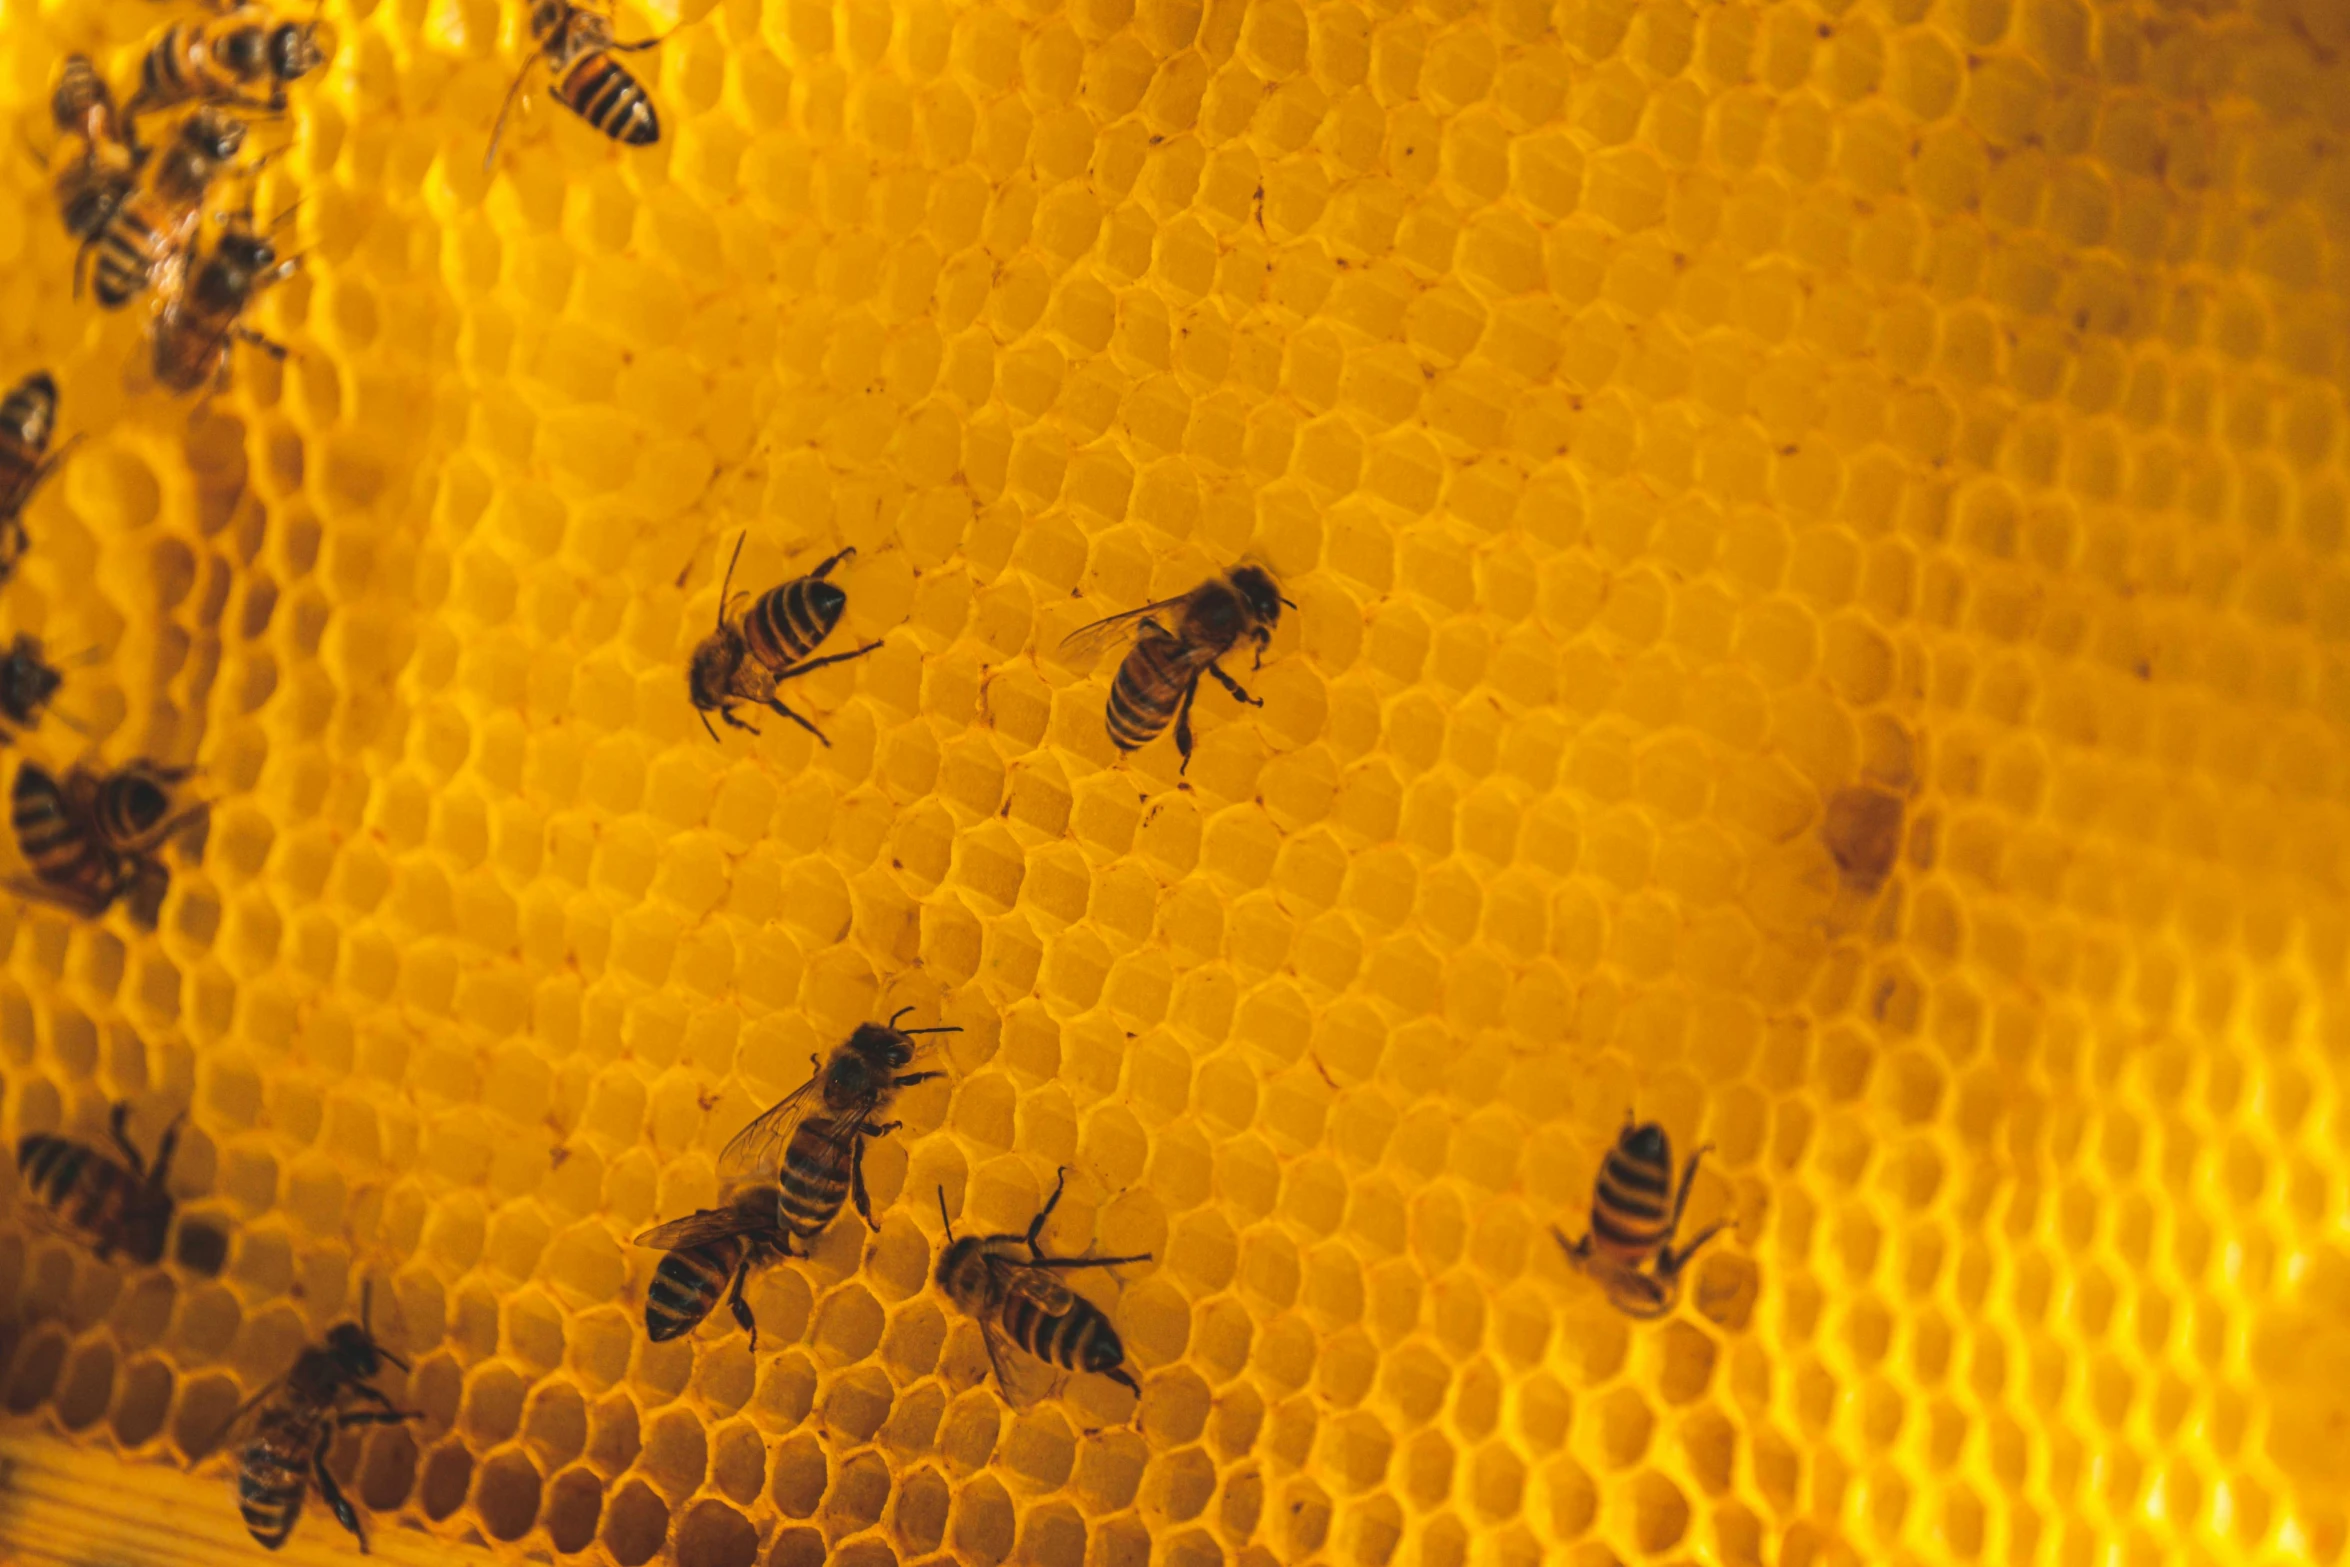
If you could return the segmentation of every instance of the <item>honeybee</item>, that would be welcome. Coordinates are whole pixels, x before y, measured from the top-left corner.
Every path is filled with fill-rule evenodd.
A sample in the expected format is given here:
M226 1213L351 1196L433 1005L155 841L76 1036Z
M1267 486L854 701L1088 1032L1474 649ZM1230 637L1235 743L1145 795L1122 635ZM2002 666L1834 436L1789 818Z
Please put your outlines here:
M102 1263L118 1248L143 1267L160 1261L175 1204L164 1187L178 1141L181 1118L175 1117L161 1135L153 1165L149 1167L125 1135L129 1105L118 1102L109 1116L109 1136L123 1158L123 1164L81 1143L42 1133L21 1138L17 1156L18 1170L34 1196L67 1228L89 1243Z
M36 371L17 384L0 402L0 583L7 581L30 544L21 516L32 495L75 443L70 440L53 454L48 450L56 427L59 393L54 379L45 371Z
M1104 1311L1063 1284L1057 1272L1088 1268L1108 1268L1152 1260L1149 1256L1051 1258L1041 1250L1040 1234L1064 1191L1067 1171L1062 1168L1053 1193L1025 1232L954 1238L942 1187L938 1197L949 1243L935 1271L939 1286L959 1308L979 1321L990 1361L1008 1402L1023 1406L1049 1394L1061 1370L1098 1373L1122 1384L1140 1396L1140 1386L1125 1367L1122 1343Z
M1262 706L1216 662L1247 636L1257 642L1257 668L1284 606L1293 607L1264 568L1244 564L1223 577L1209 579L1182 597L1163 600L1084 626L1064 640L1062 647L1075 661L1088 662L1120 635L1135 638L1115 676L1106 712L1106 728L1120 751L1139 750L1173 723L1184 772L1194 750L1190 714L1202 674L1211 675L1239 702ZM1152 616L1174 609L1175 629L1167 630Z
M1634 1318L1653 1319L1669 1313L1678 1299L1681 1274L1698 1250L1727 1225L1727 1220L1714 1222L1684 1246L1673 1244L1700 1162L1710 1145L1694 1152L1674 1192L1672 1151L1667 1133L1655 1122L1635 1124L1628 1113L1624 1127L1603 1161L1594 1189L1590 1233L1573 1243L1554 1225L1553 1233L1572 1264L1599 1283L1615 1306Z
M60 670L47 662L42 642L30 634L19 632L5 651L0 653L0 719L19 729L34 729L64 680ZM78 732L83 727L64 715L58 716ZM0 745L7 742L6 730L0 727ZM81 658L86 663L96 656L94 650Z
M344 1429L420 1419L418 1412L401 1410L371 1380L386 1363L407 1373L409 1364L375 1340L371 1327L372 1285L363 1286L361 1322L335 1324L322 1343L304 1349L288 1373L247 1401L232 1416L222 1435L236 1445L239 1507L250 1532L267 1550L282 1547L294 1528L313 1483L338 1521L366 1548L366 1537L357 1512L326 1467L326 1456L333 1438ZM347 1407L358 1400L374 1407Z
M626 43L614 41L611 19L564 0L533 0L529 23L536 48L517 74L503 102L483 164L485 173L492 167L505 122L532 69L543 61L553 70L555 98L605 136L628 145L643 146L659 140L658 116L646 88L613 56L653 48L667 35Z
M742 1293L750 1270L788 1252L789 1233L780 1219L780 1189L770 1181L741 1187L725 1205L664 1224L636 1236L634 1244L666 1251L646 1295L646 1329L653 1342L666 1342L690 1331L708 1317L723 1293L735 1321L749 1333L751 1351L757 1353L757 1322Z
M107 210L95 231L88 235L76 271L77 295L86 258L95 256L94 292L102 308L119 308L153 285L167 297L176 291L201 218L204 193L244 145L245 125L214 105L205 104L183 121L176 139L156 154L146 185L129 190Z
M122 124L112 92L87 56L77 53L65 56L50 100L54 124L61 133L82 138L85 158L95 158L109 148L124 148Z
M846 593L826 579L835 566L856 554L852 547L823 560L811 573L776 586L741 610L730 596L732 575L747 535L739 539L722 584L715 630L696 647L688 668L688 694L714 741L717 737L707 715L714 710L730 726L757 734L759 730L733 715L737 703L761 704L794 721L828 747L830 742L814 724L782 703L774 691L781 682L877 651L878 640L847 652L816 658L808 657L838 623L846 607Z
M241 321L261 291L278 284L298 270L299 258L279 259L273 240L253 227L250 211L232 215L223 225L212 249L189 276L167 291L151 325L152 365L159 384L178 392L198 391L208 381L227 384L232 343L242 342L282 361L291 351Z
M57 904L86 918L97 918L118 899L131 894L133 918L151 928L168 885L168 873L155 856L167 839L206 814L208 807L200 802L173 814L170 790L194 770L162 767L140 760L113 774L93 773L79 767L69 770L62 784L38 765L30 761L20 763L13 790L12 816L19 847L35 879L6 883L18 895Z
M207 20L170 24L142 57L140 86L123 108L124 135L134 147L137 116L201 100L250 111L277 112L284 110L289 84L320 68L333 53L333 30L314 12L309 22L284 21L264 5L229 2Z

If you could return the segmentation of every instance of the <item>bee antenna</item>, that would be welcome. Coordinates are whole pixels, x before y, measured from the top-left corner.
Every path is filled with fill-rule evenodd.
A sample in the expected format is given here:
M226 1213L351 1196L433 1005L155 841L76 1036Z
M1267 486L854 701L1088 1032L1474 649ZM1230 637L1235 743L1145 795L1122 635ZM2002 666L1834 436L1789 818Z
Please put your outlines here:
M923 1035L952 1032L963 1032L959 1025L939 1025L928 1027L897 1030L908 1035Z
M723 580L717 608L716 625L722 628L724 624L724 612L731 586L731 579L747 536L747 529L738 539Z
M1284 595L1276 594L1280 602L1285 606L1293 610L1299 608L1295 602L1290 600Z
M906 1015L914 1010L913 1006L909 1005L900 1008L891 1016L889 1025L892 1029L896 1029L899 1020Z
M372 1340L372 1278L363 1279L361 1323L362 1332Z
M943 1185L937 1188L940 1210L947 1237L951 1243L954 1239L951 1219L949 1215L944 1194Z

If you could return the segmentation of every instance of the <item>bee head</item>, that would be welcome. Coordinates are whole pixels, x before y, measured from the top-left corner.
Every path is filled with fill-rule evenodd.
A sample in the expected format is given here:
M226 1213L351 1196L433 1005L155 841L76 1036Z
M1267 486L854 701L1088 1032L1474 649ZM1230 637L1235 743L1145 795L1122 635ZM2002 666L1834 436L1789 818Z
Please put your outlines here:
M268 48L270 71L278 81L292 81L320 68L332 54L336 37L326 23L315 21L304 23L283 22L270 32Z
M7 400L24 414L18 432L29 443L45 443L53 423L59 400L59 392L54 378L47 371L36 371L19 383Z
M732 679L744 656L744 646L741 636L722 622L717 630L697 645L689 661L689 697L697 708L717 707L728 693Z
M1277 584L1268 572L1257 566L1245 565L1234 569L1229 580L1255 619L1268 629L1278 624L1283 605L1288 602L1281 595Z
M564 24L572 8L567 0L535 0L530 13L530 26L533 36L543 42Z
M30 713L48 703L62 683L62 676L42 658L40 641L20 632L11 649L0 661L0 708L19 713Z
M1671 1155L1668 1135L1659 1123L1650 1122L1628 1127L1619 1138L1619 1145L1625 1153L1645 1162L1657 1164L1669 1164Z
M356 1323L345 1322L335 1325L328 1333L326 1347L339 1365L355 1378L368 1378L373 1376L386 1356L365 1328Z
M115 781L115 802L123 822L136 831L143 832L162 819L169 808L169 794L155 779L141 772L127 772Z
M213 105L207 104L197 109L182 125L182 142L189 151L215 161L228 161L241 149L246 133L245 124Z

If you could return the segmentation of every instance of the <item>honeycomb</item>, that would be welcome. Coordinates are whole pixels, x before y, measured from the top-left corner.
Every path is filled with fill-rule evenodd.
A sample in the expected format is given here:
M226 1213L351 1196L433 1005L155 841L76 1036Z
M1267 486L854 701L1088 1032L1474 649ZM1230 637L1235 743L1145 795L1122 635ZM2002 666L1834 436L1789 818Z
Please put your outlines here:
M335 1451L383 1552L707 1567L920 1565L2338 1563L2350 1532L2350 1280L2341 1066L2350 1037L2350 514L2342 392L2350 367L2350 11L2333 0L1209 0L796 0L626 12L665 140L624 152L534 90L485 175L487 133L529 42L520 8L473 0L331 0L340 53L261 139L303 268L256 315L297 357L240 356L230 391L174 402L144 383L139 320L71 301L71 257L33 159L0 157L0 379L49 366L82 445L28 514L34 544L0 624L97 651L20 756L197 761L213 811L152 932L0 902L4 1131L98 1136L119 1098L143 1147L184 1107L182 1244L161 1268L101 1267L11 1203L0 1245L1 1526L35 1493L210 1497L211 1560L234 1554L231 1484L205 1438L374 1284L377 1328L415 1367L383 1384L423 1418ZM715 1201L717 1149L855 1024L904 1008L958 1026L867 1161L877 1211L754 1281L760 1355L724 1319L659 1347L644 1337L645 1227ZM1006 1409L970 1326L928 1281L945 1227L1019 1230L1067 1166L1051 1249L1155 1256L1082 1286L1114 1315L1144 1394L1081 1377L1061 1400ZM1293 600L1244 707L1207 687L1186 777L1166 740L1122 759L1101 728L1111 665L1073 667L1064 635L1247 559L1270 565ZM710 743L680 675L742 532L742 585L766 587L849 545L847 638L885 647L792 687L831 746L782 723ZM1706 1154L1689 1221L1729 1218L1667 1321L1632 1324L1559 1254L1628 1112ZM85 48L121 78L165 8L59 0L9 8L0 99L38 145L54 62ZM293 1548L351 1549L314 1503Z

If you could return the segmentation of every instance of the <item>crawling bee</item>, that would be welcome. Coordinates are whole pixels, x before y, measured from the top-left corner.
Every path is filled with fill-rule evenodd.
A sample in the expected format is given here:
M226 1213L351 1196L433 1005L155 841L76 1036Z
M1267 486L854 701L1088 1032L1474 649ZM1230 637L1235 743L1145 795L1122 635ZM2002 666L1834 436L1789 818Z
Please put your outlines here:
M227 384L232 343L242 342L282 361L291 351L241 320L261 292L283 281L298 269L298 258L279 259L271 237L254 229L250 211L231 215L195 272L165 294L151 326L152 367L159 384L177 392L194 392L209 382Z
M84 158L96 158L109 148L125 147L122 123L112 92L87 56L77 53L67 55L61 65L51 101L53 121L61 134L81 138Z
M1728 1223L1718 1220L1681 1247L1673 1244L1705 1146L1693 1154L1674 1192L1672 1151L1667 1133L1656 1122L1635 1124L1628 1114L1623 1130L1602 1163L1594 1191L1590 1231L1582 1241L1571 1243L1555 1225L1552 1230L1571 1264L1601 1284L1611 1302L1633 1318L1652 1319L1669 1313L1678 1299L1681 1274L1697 1251Z
M942 1187L938 1199L949 1242L935 1273L939 1286L959 1308L979 1321L991 1364L1008 1402L1022 1406L1046 1395L1059 1380L1059 1370L1099 1373L1140 1394L1140 1386L1124 1365L1123 1346L1105 1312L1063 1284L1058 1272L1087 1268L1107 1268L1148 1261L1151 1256L1053 1258L1041 1251L1040 1236L1065 1187L1066 1168L1062 1169L1052 1195L1023 1234L1012 1233L954 1238Z
M56 904L86 918L97 918L118 899L130 894L133 918L152 927L168 884L168 873L155 856L168 838L205 815L209 808L200 802L174 814L170 790L193 772L140 761L109 775L73 767L61 784L37 763L20 762L13 790L12 817L19 848L35 879L6 883L18 895Z
M40 639L19 631L5 652L0 652L0 719L18 729L33 730L63 682L63 675L47 661ZM0 744L7 743L7 730L0 727Z
M897 1123L873 1121L902 1088L943 1075L936 1072L902 1073L916 1053L911 1035L958 1031L950 1028L900 1030L901 1010L888 1025L864 1024L822 1061L809 1081L742 1130L721 1152L717 1173L735 1189L727 1204L645 1231L634 1244L666 1250L647 1295L647 1334L658 1343L687 1333L707 1317L723 1293L732 1314L756 1344L757 1323L742 1293L750 1269L807 1243L829 1225L852 1193L860 1213L874 1224L861 1170L864 1139L896 1130Z
M140 85L123 109L124 136L135 147L135 122L140 115L206 101L246 111L282 112L289 84L320 68L333 53L333 32L315 11L308 22L285 21L264 5L215 1L216 14L209 19L173 23L160 34L142 59Z
M810 574L784 582L742 608L730 597L731 579L745 539L739 538L722 586L714 631L697 646L688 668L688 695L714 741L717 737L707 715L713 710L732 727L758 733L753 726L733 716L737 703L762 704L795 722L829 747L829 741L815 725L782 703L774 692L780 683L824 667L864 656L880 648L878 640L847 652L814 659L809 656L839 622L847 602L845 593L826 579L834 567L856 553L847 548L824 560Z
M101 1263L119 1249L140 1265L153 1265L161 1258L175 1203L164 1188L179 1136L180 1118L175 1117L162 1133L151 1168L125 1135L129 1106L118 1102L110 1115L109 1134L124 1163L78 1142L42 1133L21 1138L17 1159L19 1172L34 1195L63 1226L90 1244Z
M46 371L36 371L17 384L0 402L0 583L7 581L30 544L21 515L38 486L53 472L73 444L71 440L52 454L49 450L56 426L59 396L55 381Z
M642 146L659 140L658 116L644 86L613 56L653 48L663 41L662 36L623 44L613 39L611 19L564 0L534 0L529 19L536 48L518 73L503 102L483 164L485 173L492 167L505 122L532 69L543 61L555 75L554 97L604 136L628 145Z
M401 1410L371 1380L386 1363L406 1373L409 1364L380 1344L371 1333L372 1285L363 1287L361 1322L334 1325L323 1343L305 1348L289 1372L254 1396L233 1415L222 1436L236 1446L238 1498L243 1518L254 1538L267 1549L279 1549L291 1535L313 1483L336 1518L366 1550L366 1537L356 1510L337 1484L324 1461L333 1438L344 1429L419 1419L418 1412Z
M153 285L166 297L175 293L199 224L206 192L243 146L246 126L215 105L205 104L187 118L173 142L156 154L146 182L116 200L86 242L76 268L77 296L86 260L95 257L93 290L102 308L120 308Z
M742 1292L751 1269L789 1252L789 1234L780 1215L780 1188L771 1181L742 1186L724 1206L663 1224L636 1237L635 1244L665 1251L646 1296L646 1328L653 1342L665 1342L685 1334L706 1319L723 1294L736 1322L749 1333L751 1351L756 1354L757 1322Z
M1147 744L1173 723L1183 770L1187 770L1193 747L1190 713L1202 675L1212 675L1237 701L1262 706L1216 662L1247 636L1257 643L1257 668L1284 606L1296 607L1281 595L1273 578L1262 568L1244 564L1223 577L1212 578L1181 597L1163 600L1088 625L1071 634L1061 646L1074 659L1084 663L1123 634L1135 638L1115 676L1106 712L1106 727L1115 746L1128 753ZM1174 609L1172 632L1151 617Z

